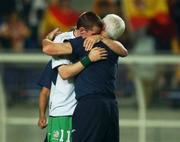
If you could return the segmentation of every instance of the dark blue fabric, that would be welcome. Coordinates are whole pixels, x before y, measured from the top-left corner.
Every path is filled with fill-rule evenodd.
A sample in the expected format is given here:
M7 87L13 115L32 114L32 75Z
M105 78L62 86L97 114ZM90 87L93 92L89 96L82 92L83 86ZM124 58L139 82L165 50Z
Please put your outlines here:
M56 83L56 81L58 73L57 69L52 69L52 62L51 59L45 67L39 79L38 84L40 87L45 87L49 89L51 88L51 83L52 81L55 85Z
M102 95L113 96L115 87L115 77L117 66L117 62L118 56L103 43L101 42L98 43L94 45L96 46L93 47L105 48L108 52L108 59L106 60L99 61L92 64L85 68L81 73L76 76L75 81L75 85L76 99L78 99L84 96L89 95ZM81 58L89 54L88 53L87 50L86 52L83 46L83 41L85 41L81 38L76 38L68 41L71 43L73 49L72 51L71 60L73 63L77 62Z
M75 131L72 134L72 138L73 142L119 142L119 114L118 110L117 103L114 99L109 99L93 95L89 95L79 100L74 112L72 120L73 121L72 125L72 129Z
M115 86L115 77L117 66L117 62L118 56L107 47L104 43L100 42L93 47L105 48L108 52L108 59L106 60L100 61L93 63L87 67L80 73L76 76L75 81L75 87L76 97L78 101L77 105L74 112L72 122L72 129L73 127L72 138L73 142L119 142L119 116L117 104L115 100L114 92ZM71 61L74 63L80 60L80 59L89 54L84 49L83 44L84 40L81 38L71 39L70 42L73 48L72 52Z

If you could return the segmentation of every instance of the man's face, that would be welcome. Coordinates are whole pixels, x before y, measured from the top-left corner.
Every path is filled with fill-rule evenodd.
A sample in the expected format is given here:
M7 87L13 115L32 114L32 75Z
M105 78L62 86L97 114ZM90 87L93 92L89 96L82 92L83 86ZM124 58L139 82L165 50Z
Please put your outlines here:
M89 30L85 29L83 33L80 35L84 38L85 38L93 35L100 34L102 29L96 26L93 26L93 28Z

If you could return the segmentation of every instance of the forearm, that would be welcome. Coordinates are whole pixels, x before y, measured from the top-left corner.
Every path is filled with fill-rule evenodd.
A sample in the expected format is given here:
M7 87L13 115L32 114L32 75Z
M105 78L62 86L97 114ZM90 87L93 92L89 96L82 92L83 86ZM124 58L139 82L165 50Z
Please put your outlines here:
M39 101L39 116L41 117L45 117L46 111L48 100L49 95L49 91L47 91L45 95L44 91L44 90L40 92Z
M110 49L120 56L123 57L127 56L128 55L128 51L120 42L112 40L107 38L103 38L102 41L103 43L107 45Z
M45 39L42 40L42 49L43 53L47 54L48 55L54 55L55 53L53 52L57 52L55 50L56 48L53 49L53 47L52 49L50 45L54 43L50 40L45 38Z
M43 39L42 44L42 50L44 54L45 52L45 54L53 56L54 55L68 55L72 53L72 48L70 43L54 43L48 39Z
M62 66L58 68L58 71L60 75L64 80L67 79L71 78L76 75L80 73L85 67L83 65L79 60L77 63L73 64L66 65L62 65Z
M46 111L47 103L40 103L39 106L39 117L42 118L46 116Z
M96 47L92 49L88 55L89 56L84 56L80 61L74 64L64 65L59 67L58 70L58 71L60 75L63 79L67 79L72 77L80 73L85 67L89 66L92 62L96 62L100 60L104 60L107 59L107 52L104 48L100 48Z

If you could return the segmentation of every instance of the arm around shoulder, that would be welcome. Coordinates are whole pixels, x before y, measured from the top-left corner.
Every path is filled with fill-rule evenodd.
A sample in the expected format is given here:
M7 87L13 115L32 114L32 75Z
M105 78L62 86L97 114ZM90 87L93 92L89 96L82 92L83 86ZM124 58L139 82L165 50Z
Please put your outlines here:
M107 38L103 38L102 41L104 44L105 44L113 51L121 57L126 57L128 55L128 51L123 45L123 44L118 41L112 40Z
M122 57L126 57L128 54L128 50L124 47L122 43L118 41L115 41L113 42L117 45L113 45L118 47L116 48L114 48L114 50L118 55ZM116 49L117 49L117 50L116 51Z
M54 55L68 55L72 53L72 47L70 43L69 42L63 43L54 43L51 41L47 39L43 39L42 44L43 49L42 47L43 54L44 52L45 54L53 56Z

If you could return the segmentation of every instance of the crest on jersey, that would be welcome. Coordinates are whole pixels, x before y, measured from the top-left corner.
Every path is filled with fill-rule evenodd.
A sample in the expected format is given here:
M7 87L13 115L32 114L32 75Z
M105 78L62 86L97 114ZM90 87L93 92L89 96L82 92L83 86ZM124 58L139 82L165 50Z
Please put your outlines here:
M59 131L54 131L53 134L53 138L57 140L58 140L60 133L59 135Z

